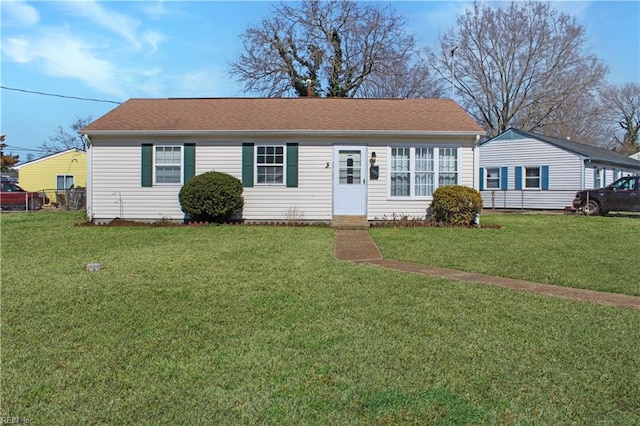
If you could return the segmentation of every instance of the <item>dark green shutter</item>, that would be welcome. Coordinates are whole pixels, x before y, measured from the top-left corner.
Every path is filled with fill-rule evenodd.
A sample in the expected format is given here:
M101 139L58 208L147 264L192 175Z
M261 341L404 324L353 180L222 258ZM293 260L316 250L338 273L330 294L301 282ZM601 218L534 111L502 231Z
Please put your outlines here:
M242 148L242 183L244 187L254 187L254 143L243 143Z
M286 187L298 187L298 143L287 143L286 150Z
M153 187L153 144L142 144L141 157L141 183L142 187Z
M484 167L480 167L479 172L479 187L480 191L483 191L485 188L485 169Z
M190 143L188 144L184 144L184 169L183 173L184 177L183 183L185 183L195 176L195 144Z
M549 166L542 166L541 169L541 189L544 190L548 190L549 188Z

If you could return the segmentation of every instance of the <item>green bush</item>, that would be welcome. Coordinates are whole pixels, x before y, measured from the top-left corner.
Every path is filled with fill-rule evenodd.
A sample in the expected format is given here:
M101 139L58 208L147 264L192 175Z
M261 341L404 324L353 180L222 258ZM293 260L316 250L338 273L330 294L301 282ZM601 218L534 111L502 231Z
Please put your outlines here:
M469 187L457 185L442 186L433 192L433 200L431 205L433 218L436 222L440 222L457 225L470 225L474 223L476 215L482 210L482 199L479 192Z
M244 202L242 195L243 189L241 181L234 177L228 174L219 172L209 172L196 176L187 182L181 189L179 195L179 200L182 211L196 220L203 220L217 222L221 222L230 220L234 214L239 213L242 209Z

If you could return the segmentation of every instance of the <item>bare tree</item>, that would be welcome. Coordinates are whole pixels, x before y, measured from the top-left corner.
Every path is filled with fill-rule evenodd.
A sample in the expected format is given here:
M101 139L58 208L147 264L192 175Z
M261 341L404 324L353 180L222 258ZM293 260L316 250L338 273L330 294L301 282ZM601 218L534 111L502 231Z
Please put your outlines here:
M608 72L607 67L593 55L584 52L585 41L584 30L574 19L565 14L559 14L547 3L530 0L526 2L512 2L506 6L494 9L490 4L476 1L473 6L458 16L456 28L448 30L440 39L440 51L432 52L430 56L433 65L442 77L451 84L455 59L455 86L460 98L459 103L493 136L512 126L528 130L539 131L553 123L567 127L571 125L570 109L566 105L579 105L578 99L586 93L594 94ZM451 51L454 46L458 47L454 57Z
M247 29L241 37L245 50L236 61L230 64L230 73L242 85L244 92L257 92L265 96L276 97L290 94L319 96L360 97L371 95L382 97L414 97L438 94L438 86L429 75L429 69L418 51L414 37L405 33L405 20L389 7L380 4L338 0L322 1L306 0L300 3L282 3L272 8L272 16L263 20L260 24Z
M610 149L612 148L612 135L605 118L605 109L598 94L592 91L587 91L568 98L551 113L545 121L537 126L536 131L546 135ZM535 123L521 123L518 126L524 129Z
M49 155L68 150L74 148L84 150L85 146L84 140L79 133L81 129L87 126L92 120L92 116L84 118L77 117L70 126L71 132L69 132L59 125L54 135L50 137L37 148L42 151L44 155Z
M616 150L624 154L630 155L640 150L640 84L634 83L626 83L619 86L607 86L601 92L601 96L607 112L608 121L614 125L614 138L616 142Z

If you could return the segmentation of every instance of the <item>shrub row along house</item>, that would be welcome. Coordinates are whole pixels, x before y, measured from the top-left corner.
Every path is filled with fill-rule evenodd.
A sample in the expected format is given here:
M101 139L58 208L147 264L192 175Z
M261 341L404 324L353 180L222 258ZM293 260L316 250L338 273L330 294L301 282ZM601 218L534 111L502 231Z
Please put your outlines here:
M107 221L117 217L137 220L184 219L177 197L182 185L193 176L209 171L228 173L243 181L245 202L241 218L249 220L299 220L330 221L336 216L352 216L370 220L397 215L425 217L434 189L455 183L479 189L479 142L484 132L454 101L443 99L263 98L213 98L209 99L131 99L82 129L88 148L88 175L87 214L94 221Z
M576 191L586 189L601 188L624 176L640 174L640 161L605 149L583 144L568 140L555 138L516 129L510 129L481 144L480 177L480 186L484 208L523 209L547 209L556 210L571 206Z

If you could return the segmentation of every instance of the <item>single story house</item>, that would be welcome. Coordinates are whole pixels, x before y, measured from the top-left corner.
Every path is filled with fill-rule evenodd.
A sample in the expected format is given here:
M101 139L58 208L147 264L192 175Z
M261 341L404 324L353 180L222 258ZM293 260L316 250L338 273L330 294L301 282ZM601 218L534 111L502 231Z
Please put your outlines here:
M24 189L28 191L44 191L52 202L56 202L56 193L65 191L72 187L86 187L87 183L87 153L83 150L73 148L31 161L23 163L14 167L18 172L18 184Z
M214 170L230 174L243 181L245 202L241 217L247 220L295 220L330 221L336 216L357 216L371 220L400 215L424 217L435 189L442 185L459 184L478 189L479 141L484 132L459 105L447 99L265 98L172 98L168 99L130 99L81 130L87 142L89 175L87 201L88 217L96 221L106 221L118 217L135 220L184 220L177 196L183 184L195 175Z
M543 209L556 210L571 206L576 191L603 187L623 176L640 174L640 162L627 156L605 149L575 142L511 128L480 145L480 190L482 195L484 208L523 209Z

